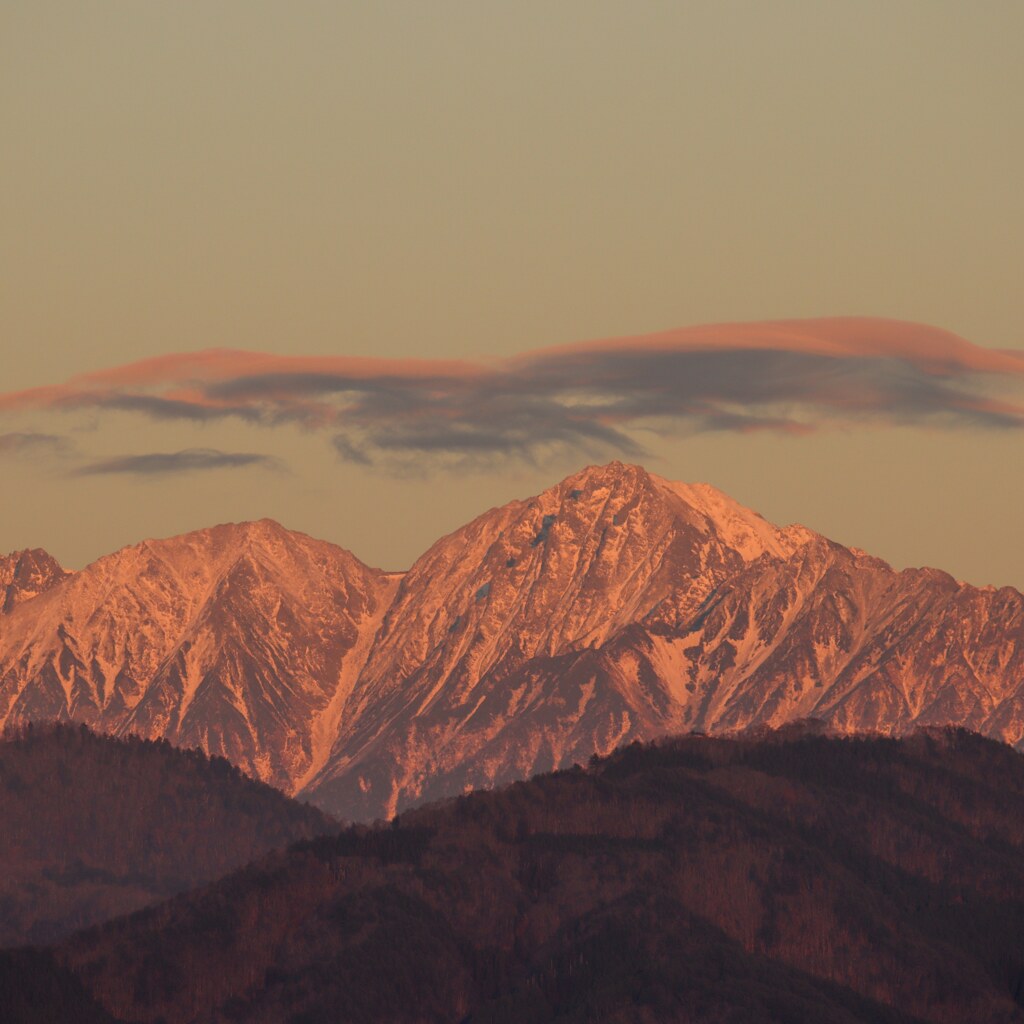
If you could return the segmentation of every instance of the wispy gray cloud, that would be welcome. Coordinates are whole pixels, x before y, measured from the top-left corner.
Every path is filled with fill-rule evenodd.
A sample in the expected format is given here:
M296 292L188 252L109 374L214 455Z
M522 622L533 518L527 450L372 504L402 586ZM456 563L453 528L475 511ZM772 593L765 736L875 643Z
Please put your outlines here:
M278 459L263 454L242 452L223 452L215 449L201 448L192 448L174 452L163 452L128 455L94 461L76 469L73 474L78 476L119 474L149 476L235 468L256 467L280 471L283 467Z
M0 396L0 411L82 409L135 411L158 421L176 419L207 423L230 417L266 426L290 423L329 434L340 458L351 462L402 470L422 466L493 466L508 458L538 461L553 453L642 455L644 433L681 434L706 431L806 433L837 424L917 424L951 428L1020 429L1024 424L1024 353L983 348L936 328L894 321L847 318L688 328L662 334L547 349L500 362L484 363L287 356L220 350L169 355L76 378L61 385ZM266 457L243 454L244 464L175 452L152 461L96 463L85 472L158 472L248 464Z
M113 393L100 397L90 404L101 409L142 413L156 420L184 420L200 423L232 417L236 417L256 424L262 420L259 409L242 406L227 406L213 407L186 400L174 399L148 394L130 394Z
M517 382L512 388L491 386L467 391L458 387L426 398L415 389L408 389L397 402L390 394L382 401L376 392L364 393L349 409L332 441L341 458L363 464L385 464L388 468L408 472L443 461L451 467L474 468L510 458L534 462L565 451L596 457L609 452L635 457L643 454L643 447L625 430L605 421L590 408L567 406L559 396L532 395Z
M0 434L0 456L13 456L64 455L69 453L71 449L70 442L63 436L45 433L31 432L12 432Z

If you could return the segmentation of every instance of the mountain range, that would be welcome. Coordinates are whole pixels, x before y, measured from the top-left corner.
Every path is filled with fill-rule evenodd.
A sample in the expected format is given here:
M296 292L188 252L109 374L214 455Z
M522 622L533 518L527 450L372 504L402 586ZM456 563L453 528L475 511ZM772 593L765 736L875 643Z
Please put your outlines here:
M1024 742L1024 595L1011 588L975 588L934 569L895 570L884 562L799 526L777 527L709 485L672 483L636 466L614 463L582 470L534 498L492 509L433 545L403 574L368 568L349 552L267 521L226 525L123 549L71 573L41 550L0 557L0 726L39 720L78 721L118 736L133 733L224 756L249 774L352 820L388 817L414 804L585 762L627 741L686 731L728 733L812 718L831 731L903 734L918 726L958 724L1019 746Z

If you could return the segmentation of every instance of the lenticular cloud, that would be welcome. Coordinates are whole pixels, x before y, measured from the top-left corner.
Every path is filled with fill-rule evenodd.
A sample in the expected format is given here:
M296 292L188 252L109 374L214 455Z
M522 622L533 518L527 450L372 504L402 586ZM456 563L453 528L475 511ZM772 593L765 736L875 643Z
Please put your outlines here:
M1024 352L982 348L937 327L861 317L705 326L549 348L490 362L291 356L232 350L211 350L168 355L85 374L56 385L0 395L0 413L11 415L39 409L135 412L157 421L208 422L232 418L269 427L288 423L328 434L340 458L357 463L399 467L438 459L456 463L494 460L496 456L534 459L557 449L586 454L643 454L640 438L649 431L667 435L708 431L806 433L841 424L869 423L1012 429L1024 426Z

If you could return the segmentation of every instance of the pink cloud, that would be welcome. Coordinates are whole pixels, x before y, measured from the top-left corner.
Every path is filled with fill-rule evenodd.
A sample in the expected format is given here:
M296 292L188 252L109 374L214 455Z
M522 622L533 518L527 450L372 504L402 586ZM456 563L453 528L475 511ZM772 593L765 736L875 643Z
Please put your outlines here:
M542 362L561 355L572 356L620 351L772 350L837 358L887 358L903 360L928 373L938 375L961 372L1024 375L1024 351L983 348L941 328L911 322L869 317L839 317L690 326L644 335L579 342L527 352L512 361L516 364Z

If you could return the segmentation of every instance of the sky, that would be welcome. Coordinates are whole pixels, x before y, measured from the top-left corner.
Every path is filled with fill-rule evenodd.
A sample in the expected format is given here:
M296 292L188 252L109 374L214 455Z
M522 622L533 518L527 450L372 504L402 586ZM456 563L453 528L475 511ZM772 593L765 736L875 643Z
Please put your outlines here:
M491 506L536 493L584 464L622 458L674 479L711 482L778 523L799 522L903 566L936 565L971 583L1024 586L1019 510L1024 506L1024 314L1020 285L1024 261L1024 61L1024 4L1005 2L791 0L787 2L314 2L0 2L0 551L40 545L72 568L139 539L265 516L344 546L371 564L403 569L434 540Z

